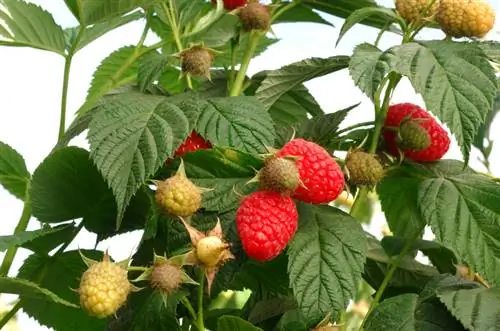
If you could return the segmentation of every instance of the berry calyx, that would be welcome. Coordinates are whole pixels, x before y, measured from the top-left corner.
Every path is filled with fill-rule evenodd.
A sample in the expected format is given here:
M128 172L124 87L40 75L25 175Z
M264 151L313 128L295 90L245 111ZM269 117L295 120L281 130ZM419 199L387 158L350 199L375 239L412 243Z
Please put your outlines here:
M175 157L180 157L186 154L186 153L195 152L199 150L212 148L212 144L200 135L200 134L193 130L183 143L178 147L174 154Z
M458 38L465 37L471 37L482 38L492 29L495 23L495 12L492 6L488 3L482 0L440 0L439 7L436 18L442 30L449 36Z
M249 0L223 0L224 8L227 10L231 11L237 8L244 6L247 2ZM211 0L212 4L215 5L216 5L217 1L215 0Z
M450 139L447 132L441 126L427 111L416 105L410 103L394 104L389 108L384 125L383 136L390 153L397 156L403 153L405 157L417 162L431 162L441 159L448 150L450 145ZM402 146L414 144L421 138L411 138L416 141L410 142L403 142L404 136L410 137L411 135L403 132L403 135L393 128L398 128L407 121L411 121L422 129L426 131L430 140L430 144L426 148L419 150L397 147ZM415 132L414 127L411 127L412 132Z
M295 160L286 158L276 157L278 158L272 157L266 161L264 166L260 171L258 176L261 189L278 192L284 194L292 194L300 184L300 176L299 171L295 163Z
M128 279L127 274L127 269L119 264L112 263L106 251L101 262L94 261L84 258L84 261L89 262L90 266L82 275L78 292L80 296L80 306L92 316L99 318L105 318L114 314L126 301L129 294L133 288Z
M379 183L384 176L384 168L374 155L361 151L354 151L347 154L346 159L346 167L348 171L350 183L360 186L367 186L371 187Z
M298 214L295 203L291 198L272 191L257 191L243 198L237 211L236 218L237 229L241 240L243 249L249 257L258 261L268 261L273 259L279 255L286 247L288 243L293 237L297 229L298 221Z
M316 204L321 204L330 202L334 200L339 196L343 189L345 184L344 175L340 167L330 154L322 147L312 142L299 138L287 143L276 155L278 157L296 157L296 165L299 171L301 184L297 188L292 197L305 202Z
M254 30L267 31L270 26L270 15L267 6L261 4L257 1L253 1L248 3L247 5L239 9L239 13L238 13L242 27L244 31L250 31Z
M201 206L202 190L186 177L183 164L181 161L181 165L175 175L163 181L155 181L157 188L155 198L158 206L167 212L175 216L186 217L190 216L197 212Z
M214 52L207 48L199 45L195 45L185 50L180 53L181 65L182 72L185 74L188 74L196 76L201 76L206 77L210 79L210 68L211 68L214 56Z
M419 22L425 19L430 19L436 14L439 7L439 0L435 1L431 6L432 0L396 0L396 9L400 16L403 17L406 22L409 23Z

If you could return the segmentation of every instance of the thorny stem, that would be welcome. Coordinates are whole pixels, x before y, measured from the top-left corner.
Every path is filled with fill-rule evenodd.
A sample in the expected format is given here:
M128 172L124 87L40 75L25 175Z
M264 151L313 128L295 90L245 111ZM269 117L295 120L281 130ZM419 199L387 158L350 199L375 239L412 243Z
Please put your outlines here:
M30 197L26 193L24 205L20 219L14 231L14 235L20 232L25 231L28 225L29 221L31 217L31 210ZM17 252L18 246L14 246L9 248L6 253L0 267L0 276L5 278L8 274L14 259ZM29 192L29 182L27 187L26 192Z
M205 281L205 276L204 271L200 270L199 282L198 293L198 303L197 310L198 308L197 322L197 326L199 331L205 331L204 323L203 310L204 285Z
M237 96L241 94L242 89L250 62L253 56L259 40L261 35L260 31L250 31L249 42L241 63L241 67L237 74L234 82L231 87L229 95L232 96Z

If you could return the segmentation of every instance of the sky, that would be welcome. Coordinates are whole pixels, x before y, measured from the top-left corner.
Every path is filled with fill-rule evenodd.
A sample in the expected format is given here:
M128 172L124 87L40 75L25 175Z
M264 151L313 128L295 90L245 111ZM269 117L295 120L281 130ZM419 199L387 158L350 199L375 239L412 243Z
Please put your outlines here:
M24 156L29 170L33 172L50 151L56 142L57 138L63 70L63 58L49 52L24 48L0 47L0 141L8 144ZM309 23L276 25L273 29L276 36L281 40L251 62L249 75L264 70L277 69L285 65L311 57L327 57L335 55L350 55L354 47L361 42L374 42L377 36L377 30L361 26L354 27L335 48L335 43L343 20L326 16L336 27ZM68 125L76 111L83 102L94 70L109 53L123 46L136 44L140 37L143 22L134 22L107 34L78 53L74 58L70 79L68 102ZM371 103L352 82L346 69L333 74L310 81L306 85L326 112L333 112L357 103L363 102L344 122L344 126L374 118ZM0 235L10 235L18 221L22 208L22 203L0 187ZM128 257L139 240L141 233L136 231L101 242L97 248L103 250L107 248L114 259L120 260ZM36 0L32 1L52 13L57 23L65 28L77 25L76 21L64 4L63 0ZM412 102L424 106L421 97L415 94L409 82L402 81L391 102ZM69 249L93 248L96 236L84 231L76 239ZM18 317L21 330L47 330L22 312ZM493 149L491 158L494 174L500 177L500 142ZM24 259L29 255L29 251L20 250L14 262L10 275L15 276ZM379 47L386 48L401 42L394 34L385 34ZM370 229L374 234L379 235L384 216L378 212ZM462 159L458 147L454 142L445 158ZM421 37L427 39L440 39L445 37L440 31L426 31ZM478 153L473 151L470 164L474 169L484 170L477 160ZM496 26L486 38L499 40L499 21ZM71 145L86 147L85 134L73 141ZM496 118L491 132L498 132L500 128L500 118ZM32 218L29 229L35 230L41 226ZM145 44L155 43L156 39L154 35L149 35ZM378 1L383 5L393 7L393 0ZM500 12L500 2L496 1L495 10ZM12 296L3 296L4 301L13 300Z

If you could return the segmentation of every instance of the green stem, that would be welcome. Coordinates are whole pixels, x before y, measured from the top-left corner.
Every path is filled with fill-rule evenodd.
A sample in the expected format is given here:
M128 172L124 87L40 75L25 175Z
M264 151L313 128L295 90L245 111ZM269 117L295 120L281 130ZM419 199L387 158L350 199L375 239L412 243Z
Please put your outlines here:
M240 69L237 74L234 82L231 87L230 92L230 96L236 96L240 95L242 90L248 68L251 60L254 54L262 32L256 31L251 31L250 33L248 46L245 52L242 60Z
M376 122L372 121L365 121L367 122L363 122L352 125L345 128L337 131L336 134L336 136L338 136L343 133L362 127L373 125Z
M4 315L0 321L0 330L9 322L22 307L21 301L18 301L14 307L8 312Z
M394 273L403 259L412 248L416 238L414 237L408 240L403 249L393 262L391 264L390 268L384 278L379 288L376 293L374 298L370 306L369 310L364 319L360 328L360 330L363 330L365 324L370 315L379 303L381 298L391 279Z
M197 315L193 307L189 301L186 297L182 297L181 301L186 308L190 314L193 321L197 321Z
M205 281L205 276L204 272L200 272L199 282L198 293L198 303L197 310L198 308L197 322L197 326L199 331L205 331L204 323L203 310L204 285Z
M139 266L130 266L126 268L128 269L126 270L131 271L141 271L143 272L148 270L148 268Z
M235 78L235 67L237 59L237 51L238 45L236 41L237 40L233 38L231 41L231 59L230 72L228 90L228 92L232 85L233 86Z
M31 217L31 212L30 197L26 194L24 205L20 219L14 231L14 234L25 231L28 225L29 221ZM1 264L0 269L0 277L6 277L8 274L14 259L17 252L18 248L17 246L13 246L8 249ZM26 189L27 193L29 188Z

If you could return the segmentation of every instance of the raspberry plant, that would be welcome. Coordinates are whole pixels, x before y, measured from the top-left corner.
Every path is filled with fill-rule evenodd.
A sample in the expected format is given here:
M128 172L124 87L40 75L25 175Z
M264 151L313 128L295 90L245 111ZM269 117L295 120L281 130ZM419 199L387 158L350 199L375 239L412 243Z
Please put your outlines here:
M487 169L493 143L489 128L498 108L500 43L480 39L453 39L458 36L482 37L493 27L494 11L482 0L398 1L397 9L378 6L375 1L305 0L265 2L182 0L64 0L81 25L63 30L45 10L21 0L0 0L0 45L31 47L60 54L65 60L59 136L53 150L30 175L21 156L6 143L0 143L0 184L25 205L14 235L0 237L0 246L6 253L0 268L0 291L20 295L16 305L0 322L2 328L20 308L44 325L59 331L118 330L457 330L497 330L500 311L500 187L498 177L468 167L472 147L479 150ZM320 15L329 14L345 19L336 43L347 37L352 26L362 23L380 31L377 41L359 44L350 55L308 59L248 77L247 70L253 58L278 41L272 36L272 26L284 22L309 22L331 24ZM66 104L72 58L87 45L109 31L137 19L145 24L137 45L125 45L108 56L96 70L87 97L67 127ZM307 81L346 69L355 83L372 102L374 121L343 127L342 123L353 107L326 114L303 84ZM413 146L403 137L424 136L426 148L433 148L433 159L417 160L384 140L384 132L400 128L384 126L393 95L401 79L408 79L425 102L425 116L413 117L397 141L399 146ZM134 230L144 231L130 259L115 265L104 251L66 249L83 227L96 234L99 241ZM174 177L179 167L195 191L203 187L201 207L183 208L179 218L157 203L156 185ZM295 163L300 173L280 174L281 181L294 180L293 192L265 192L256 175L273 154ZM442 132L446 127L462 150L463 160L439 159L449 149L436 151L432 132ZM379 200L390 230L381 240L365 231L374 198ZM19 247L33 251L15 276L8 272ZM191 206L182 193L190 188L171 185L161 194ZM402 43L382 49L378 44L382 34L399 34ZM421 31L441 28L450 35L441 40L424 40ZM89 150L69 145L73 138L84 133L89 141ZM107 267L101 272L87 272L88 261L104 261ZM32 215L41 225L40 230L25 231ZM365 156L347 165L344 152ZM426 226L436 235L432 241L422 239ZM155 44L144 44L150 33L159 37ZM428 257L429 264L415 258L418 251ZM341 87L331 87L333 97L340 97Z

